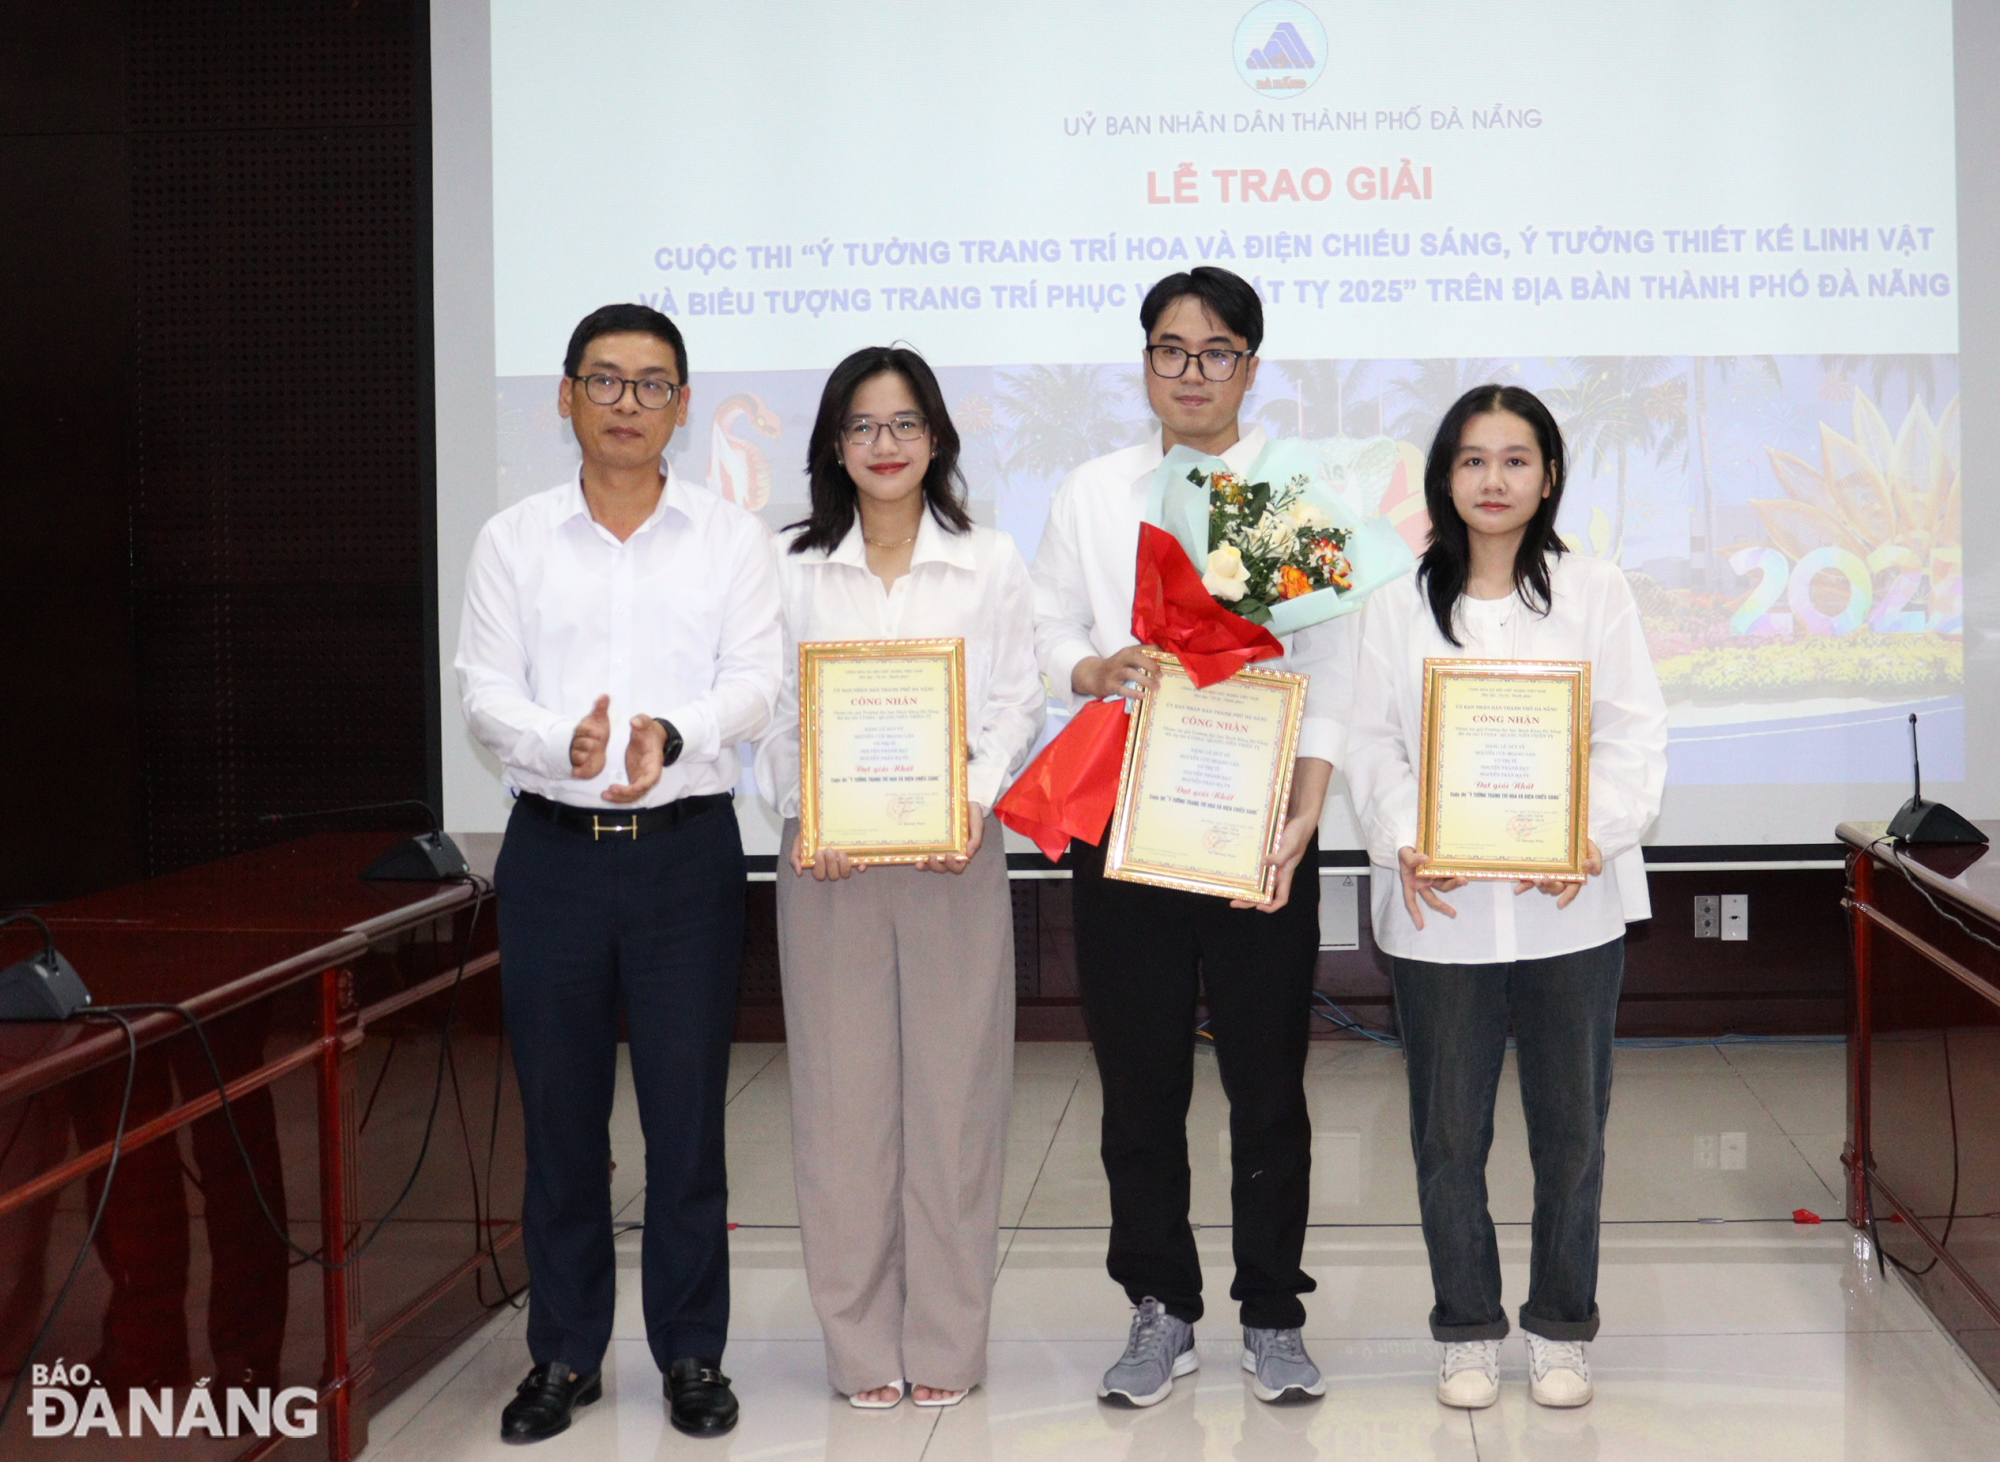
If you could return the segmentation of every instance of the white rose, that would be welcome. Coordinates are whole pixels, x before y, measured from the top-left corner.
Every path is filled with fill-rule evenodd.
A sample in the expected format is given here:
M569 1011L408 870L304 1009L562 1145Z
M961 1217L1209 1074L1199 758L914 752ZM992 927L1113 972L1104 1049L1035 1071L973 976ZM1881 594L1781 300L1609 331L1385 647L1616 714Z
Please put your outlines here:
M1242 599L1247 591L1249 575L1238 550L1234 546L1226 545L1211 551L1202 578L1203 587L1214 597L1232 602Z
M1330 526L1330 521L1326 514L1308 501L1302 499L1287 509L1286 518L1295 530L1304 531L1323 529Z

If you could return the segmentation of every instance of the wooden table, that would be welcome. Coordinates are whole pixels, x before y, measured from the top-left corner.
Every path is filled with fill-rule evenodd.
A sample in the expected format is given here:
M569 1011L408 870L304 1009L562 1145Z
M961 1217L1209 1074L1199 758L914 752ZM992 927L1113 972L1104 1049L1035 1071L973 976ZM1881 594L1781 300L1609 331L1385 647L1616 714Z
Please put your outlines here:
M1837 834L1849 850L1847 903L1853 944L1849 993L1848 1212L1856 1227L1870 1227L1916 1291L1989 1379L2000 1385L2000 1093L2000 854L1986 848L1916 848L1899 853L1883 839L1884 823L1844 823ZM2000 841L2000 823L1982 823L1982 830Z
M128 1387L171 1388L178 1402L205 1376L213 1389L310 1386L320 1403L312 1439L189 1437L172 1443L176 1458L254 1458L280 1449L344 1462L367 1443L367 1415L453 1347L526 1279L517 1251L522 1165L518 1102L501 1032L494 911L488 899L470 939L476 893L469 885L362 883L358 871L403 835L327 833L44 910L59 946L101 1004L176 1001L201 1017L223 1071L244 1151L231 1136L201 1050L178 1017L159 1012L134 1019L142 1050L121 1157L94 1251L37 1360L85 1361L125 1422ZM108 1022L0 1026L0 1385L11 1378L75 1256L101 1188L128 1062L124 1036ZM259 1209L259 1194L299 1248L345 1266L329 1271L286 1250ZM499 838L460 839L474 869L489 875ZM0 933L0 965L30 953L35 941L18 928ZM30 1444L28 1418L16 1411L0 1441L9 1456ZM429 1144L422 1142L434 1091L442 1091ZM441 1063L438 1036L449 1008L452 1032Z

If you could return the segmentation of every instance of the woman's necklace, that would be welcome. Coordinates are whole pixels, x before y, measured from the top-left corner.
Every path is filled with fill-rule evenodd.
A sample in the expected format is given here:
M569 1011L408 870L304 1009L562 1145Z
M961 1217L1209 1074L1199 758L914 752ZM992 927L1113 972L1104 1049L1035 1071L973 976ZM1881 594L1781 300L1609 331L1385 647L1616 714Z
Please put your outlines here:
M917 535L913 534L909 537L893 542L886 542L869 537L864 533L864 542L870 546L885 549L894 549L913 543Z

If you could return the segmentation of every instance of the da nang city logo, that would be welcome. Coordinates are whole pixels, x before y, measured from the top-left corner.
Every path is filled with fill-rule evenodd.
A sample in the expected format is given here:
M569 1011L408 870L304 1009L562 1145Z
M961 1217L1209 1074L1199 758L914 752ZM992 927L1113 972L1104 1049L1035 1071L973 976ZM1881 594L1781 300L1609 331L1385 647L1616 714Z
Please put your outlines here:
M1316 15L1298 0L1267 0L1249 10L1237 27L1234 40L1235 65L1244 81L1265 98L1276 100L1296 95L1311 86L1326 68L1328 34Z

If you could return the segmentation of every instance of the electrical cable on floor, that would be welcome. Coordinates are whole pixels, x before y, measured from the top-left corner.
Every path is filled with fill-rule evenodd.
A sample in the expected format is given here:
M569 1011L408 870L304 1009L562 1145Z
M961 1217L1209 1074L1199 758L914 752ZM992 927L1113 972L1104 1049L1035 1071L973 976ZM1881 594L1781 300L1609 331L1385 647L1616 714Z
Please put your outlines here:
M529 1287L527 1283L517 1288L510 1288L501 1269L497 1249L491 1229L493 1209L491 1195L507 1047L507 1040L503 1023L496 1048L486 1170L483 1199L475 1214L476 1221L484 1216L479 1236L500 1293L499 1300L490 1302L485 1299L483 1288L483 1274L475 1269L475 1299L484 1309L491 1310L504 1306L517 1310L523 1307L522 1299Z
M1404 1049L1402 1040L1396 1035L1375 1031L1363 1026L1346 1010L1316 988L1313 992L1314 1002L1313 1013L1341 1030L1361 1037L1386 1048L1398 1050Z
M1878 1258L1878 1273L1883 1259L1913 1277L1922 1277L1934 1269L1948 1243L1956 1221L1960 1187L1960 1147L1948 1028L1940 1031L1943 1055L1952 1157L1952 1181L1945 1223L1937 1244L1938 1251L1919 1269L1887 1253L1881 1244L1874 1203L1869 1204L1871 1233Z
M71 1267L47 1314L21 1362L0 1411L0 1432L12 1415L22 1384L29 1378L35 1358L48 1337L90 1253L103 1218L121 1155L135 1085L139 1046L131 1021L119 1012L96 1008L88 1013L117 1022L123 1031L127 1046L127 1071L118 1115L97 1205Z
M1326 1020L1336 1028L1392 1049L1402 1049L1402 1042L1397 1036L1371 1030L1363 1026L1341 1007L1318 990L1314 990L1311 1014ZM1212 1045L1215 1039L1209 1018L1204 1018L1195 1025L1194 1034L1197 1041L1206 1041Z

